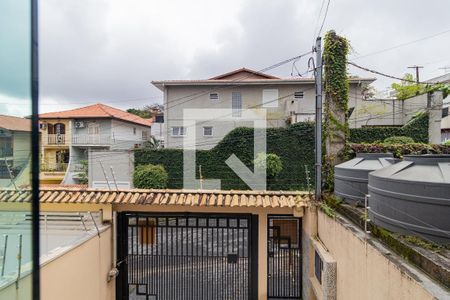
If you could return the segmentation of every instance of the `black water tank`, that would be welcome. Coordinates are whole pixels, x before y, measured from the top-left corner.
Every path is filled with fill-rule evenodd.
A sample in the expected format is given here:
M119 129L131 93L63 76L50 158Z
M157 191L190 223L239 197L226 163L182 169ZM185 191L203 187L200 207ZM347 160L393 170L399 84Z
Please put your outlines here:
M358 153L355 158L335 166L334 170L335 186L335 194L343 198L346 202L354 204L356 202L364 203L364 198L368 191L367 187L368 183L368 174L373 171L390 165L395 162L391 153Z
M375 224L397 233L408 235L419 235L425 239L440 243L450 244L450 155L423 155L421 156L405 156L404 161L388 167L373 172L369 175L370 217Z

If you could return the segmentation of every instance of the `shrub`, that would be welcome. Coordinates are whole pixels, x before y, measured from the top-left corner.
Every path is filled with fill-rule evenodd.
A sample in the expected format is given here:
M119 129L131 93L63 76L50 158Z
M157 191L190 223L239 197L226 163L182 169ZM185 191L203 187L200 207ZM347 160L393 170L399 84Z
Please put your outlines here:
M448 140L444 142L443 145L446 146L450 146L450 140Z
M148 164L144 165L140 165L136 166L133 177L133 183L136 188L166 188L168 180L168 175L166 171L162 165L155 165Z
M450 146L440 145L432 144L434 145L420 143L404 144L399 145L387 144L374 143L372 144L350 144L350 156L353 156L357 153L393 153L394 157L401 158L405 155L437 154L450 154Z
M281 159L277 154L271 153L268 154L264 153L259 153L254 161L254 164L255 168L259 168L260 169L264 167L264 163L265 161L266 171L266 176L269 178L273 178L277 176L282 170L283 169L283 165Z
M386 144L410 144L415 142L413 138L405 136L393 136L385 139L384 142Z
M429 118L427 113L422 113L417 115L413 118L406 124L402 127L376 127L378 126L370 127L354 128L350 129L350 135L349 142L356 143L374 143L382 141L389 137L398 136L405 136L413 138L415 142L424 143L428 143L428 122Z

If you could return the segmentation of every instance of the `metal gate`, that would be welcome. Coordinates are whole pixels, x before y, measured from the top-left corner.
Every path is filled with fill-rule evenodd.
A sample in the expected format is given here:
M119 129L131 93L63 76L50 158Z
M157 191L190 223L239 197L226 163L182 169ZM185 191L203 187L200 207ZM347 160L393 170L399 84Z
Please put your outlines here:
M154 213L121 213L118 217L118 254L119 276L117 280L117 299L147 300L198 299L257 299L257 217L249 215L158 214Z
M268 216L268 299L300 299L302 294L301 271L301 219L297 218L282 216Z

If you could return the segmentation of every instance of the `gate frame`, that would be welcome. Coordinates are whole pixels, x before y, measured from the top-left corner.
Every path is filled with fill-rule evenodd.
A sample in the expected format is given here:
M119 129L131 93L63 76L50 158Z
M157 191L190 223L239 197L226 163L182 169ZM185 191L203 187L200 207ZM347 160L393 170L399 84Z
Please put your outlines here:
M116 263L119 273L116 279L116 299L128 300L129 293L128 274L128 265L127 261L128 253L128 243L123 243L124 240L128 242L128 214L142 215L147 217L152 216L161 216L200 217L217 217L219 218L224 216L232 218L247 217L249 220L249 234L250 240L249 245L250 265L249 284L248 291L250 300L254 300L258 299L258 275L259 225L259 215L250 213L224 213L180 212L169 212L147 211L117 211L117 228L116 253L117 261Z
M269 245L269 235L270 237L269 230L270 230L269 221L270 218L278 217L283 218L283 217L293 219L298 219L299 221L299 238L298 236L299 244L299 248L301 256L300 255L301 263L299 272L300 276L300 294L301 294L299 299L301 299L303 295L303 262L304 264L303 257L303 250L302 246L303 242L302 238L303 218L304 217L297 217L292 214L267 214L266 218L267 220L267 246L266 244L267 252L267 272L268 274L269 262L270 256L268 255ZM275 297L269 297L269 281L270 279L268 275L267 277L267 299L278 299ZM288 299L290 298L283 297L283 299ZM291 298L294 299L298 299L296 298Z

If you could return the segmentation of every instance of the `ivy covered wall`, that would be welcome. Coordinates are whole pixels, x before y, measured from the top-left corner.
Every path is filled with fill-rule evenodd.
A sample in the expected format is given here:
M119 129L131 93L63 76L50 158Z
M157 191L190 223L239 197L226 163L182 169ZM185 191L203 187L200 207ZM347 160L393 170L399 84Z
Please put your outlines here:
M305 170L305 164L309 173L311 187L314 187L314 123L297 123L284 128L268 128L266 132L267 138L267 153L275 153L281 158L283 165L282 171L274 178L268 179L267 190L306 190L308 182ZM234 189L246 190L250 188L224 163L233 153L253 171L253 151L254 129L241 127L233 130L211 150L196 150L196 170L198 179L198 166L202 165L202 175L204 179L221 179L221 188L227 190ZM135 165L156 164L163 165L168 173L168 188L183 188L183 149L160 149L156 150L140 149L135 151Z
M367 127L350 129L350 136L349 141L353 143L370 143L383 142L386 138L394 136L407 136L412 138L415 142L420 143L428 143L428 114L424 113L413 119L402 127Z

